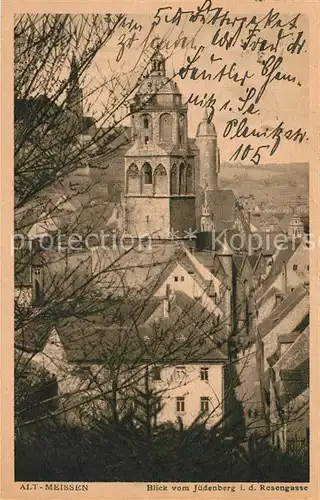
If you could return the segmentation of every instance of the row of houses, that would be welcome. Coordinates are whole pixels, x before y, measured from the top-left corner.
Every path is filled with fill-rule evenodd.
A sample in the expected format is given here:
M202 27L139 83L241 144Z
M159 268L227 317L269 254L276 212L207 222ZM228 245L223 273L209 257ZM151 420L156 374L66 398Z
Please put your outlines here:
M146 387L146 372L155 402L154 415L158 423L182 421L189 426L200 414L209 427L231 413L230 432L242 432L244 436L252 432L269 433L275 445L285 449L296 439L305 440L308 433L308 419L309 251L300 239L290 247L267 252L261 250L251 255L233 252L226 239L217 252L202 251L174 242L129 250L93 248L76 250L62 254L54 250L26 252L24 270L16 268L16 300L19 309L32 308L34 319L26 325L16 314L16 348L29 353L31 361L54 375L58 381L59 403L72 422L87 421L108 410L112 394L122 412L133 406L137 387ZM110 379L120 389L114 392ZM17 256L20 265L24 260ZM112 374L117 373L116 383Z

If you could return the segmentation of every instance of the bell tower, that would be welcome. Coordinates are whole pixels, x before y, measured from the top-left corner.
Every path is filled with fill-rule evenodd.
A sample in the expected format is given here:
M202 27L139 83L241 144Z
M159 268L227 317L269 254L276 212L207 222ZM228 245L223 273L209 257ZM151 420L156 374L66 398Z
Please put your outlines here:
M164 57L157 48L151 58L148 75L144 78L130 107L132 117L133 145L125 154L125 233L133 237L150 236L154 238L167 239L175 232L175 237L186 237L185 231L195 230L195 203L194 154L188 145L187 105L183 104L181 94L176 83L166 75L166 66Z

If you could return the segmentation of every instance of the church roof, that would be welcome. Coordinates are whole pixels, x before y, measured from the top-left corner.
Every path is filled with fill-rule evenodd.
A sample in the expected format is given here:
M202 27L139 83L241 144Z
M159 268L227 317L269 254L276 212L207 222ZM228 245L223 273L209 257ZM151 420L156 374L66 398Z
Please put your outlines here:
M172 94L181 95L177 83L173 79L168 76L156 75L151 75L146 78L141 84L138 91L138 95L144 95L165 94Z
M235 195L232 190L224 190L218 189L216 190L207 190L207 202L213 217L214 228L216 232L234 228L235 222L239 219L241 223L245 226L246 232L249 232L242 213L240 209L238 208Z

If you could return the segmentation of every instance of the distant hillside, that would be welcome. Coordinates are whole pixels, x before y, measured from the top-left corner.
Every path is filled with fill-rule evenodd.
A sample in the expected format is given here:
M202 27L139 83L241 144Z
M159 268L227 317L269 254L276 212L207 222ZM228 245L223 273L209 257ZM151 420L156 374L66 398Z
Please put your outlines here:
M242 195L248 196L250 193L258 203L278 203L290 205L298 205L308 203L309 193L309 163L279 164L266 164L255 166L249 165L222 163L220 171L219 180L220 189L233 189L237 196Z

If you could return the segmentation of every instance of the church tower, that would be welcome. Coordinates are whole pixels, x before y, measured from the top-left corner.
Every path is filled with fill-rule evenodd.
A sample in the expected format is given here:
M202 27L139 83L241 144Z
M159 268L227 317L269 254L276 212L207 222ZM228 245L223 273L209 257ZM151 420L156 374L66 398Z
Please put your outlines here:
M173 80L166 75L165 59L157 48L150 60L149 74L144 78L132 103L130 109L132 116L133 146L125 153L125 233L134 237L150 235L154 238L167 239L175 232L175 237L186 237L185 231L195 230L195 205L194 154L188 145L187 105L182 103L182 97L177 85Z

